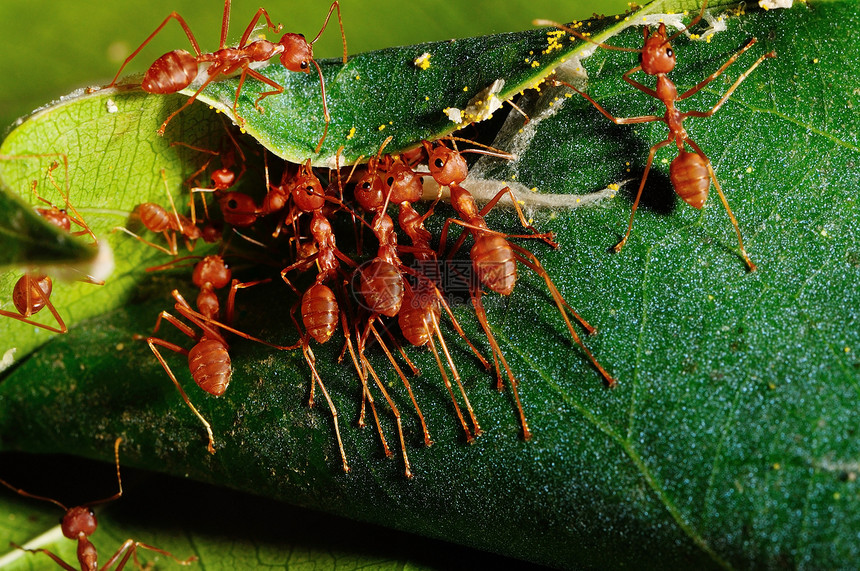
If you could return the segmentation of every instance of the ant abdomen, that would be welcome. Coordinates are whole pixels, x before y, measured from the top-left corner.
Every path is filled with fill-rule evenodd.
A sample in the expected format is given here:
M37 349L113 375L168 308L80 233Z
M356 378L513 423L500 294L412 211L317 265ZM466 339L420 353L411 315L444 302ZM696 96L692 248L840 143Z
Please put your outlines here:
M138 206L138 213L144 226L151 231L156 232L162 232L171 229L171 221L170 214L164 208L157 204L153 203L143 203Z
M230 357L223 341L218 339L204 338L190 350L188 356L189 368L193 378L200 388L214 396L221 396L226 390L231 380L232 370Z
M147 71L144 76L141 86L144 91L155 94L166 94L175 93L185 88L192 83L198 74L198 64L195 56L184 50L179 49L166 53L154 62Z
M512 293L517 279L517 267L513 249L504 237L494 234L482 234L476 238L475 244L470 252L470 256L475 265L478 276L481 282L493 291L503 295L508 295Z
M360 270L360 278L363 297L372 311L390 317L396 316L401 307L403 298L404 287L401 271L394 265L384 260L377 258Z
M323 284L315 284L305 292L302 298L301 313L304 326L313 339L320 343L324 343L330 339L338 325L339 311L337 301L333 292L329 287Z
M43 275L33 275L25 273L15 284L12 295L13 303L18 311L23 316L28 317L40 311L46 305L45 300L50 297L52 290L52 281L50 277ZM40 295L40 289L43 295Z
M697 209L701 209L707 200L710 184L710 174L706 160L698 154L693 152L681 151L677 157L673 160L670 166L670 179L678 195L688 204Z
M432 293L424 288L417 291L409 290L404 294L403 303L398 314L398 323L404 337L414 346L424 346L431 341L431 331L433 331L434 316L437 324L441 317L441 309L438 301L435 297L431 298Z

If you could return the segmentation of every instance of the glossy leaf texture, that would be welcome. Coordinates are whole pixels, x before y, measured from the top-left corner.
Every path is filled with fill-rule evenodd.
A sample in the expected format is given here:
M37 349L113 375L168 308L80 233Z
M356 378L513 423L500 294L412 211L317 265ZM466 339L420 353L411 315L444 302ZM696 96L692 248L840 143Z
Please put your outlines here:
M255 106L258 96L272 88L259 82L246 82L236 103L241 119L233 119L271 151L285 160L298 163L311 159L314 166L333 166L337 160L346 165L375 154L386 139L391 137L385 152L394 153L414 148L421 139L432 139L452 132L474 121L488 119L496 108L519 93L537 86L556 68L575 57L588 45L580 41L561 43L549 41L555 34L553 30L539 29L527 31L390 48L351 56L346 64L339 60L327 60L320 63L331 121L321 149L315 152L325 130L324 110L319 76L311 65L308 73L289 72L274 58L271 64L257 71L285 89L284 94L261 100L262 113ZM232 117L239 77L211 84L199 98ZM624 26L623 16L584 21L582 29L596 41L602 41ZM692 6L689 2L674 0L653 3L637 13L637 17L662 10L677 10ZM182 92L190 95L196 91L190 88ZM451 114L449 110L460 110L462 115Z
M44 452L71 451L108 460L110 443L119 433L127 439L123 462L192 478L558 567L642 566L647 567L849 566L858 556L857 440L853 437L860 372L858 209L857 139L858 15L849 2L814 3L727 19L728 29L705 42L679 38L674 45L680 63L672 76L681 89L690 88L756 35L760 43L684 107L708 109L743 68L772 48L779 54L757 69L714 117L688 121L689 135L709 154L759 271L746 273L728 217L714 196L700 213L675 200L668 182L669 148L659 153L629 243L619 255L606 252L623 233L648 148L666 137L664 125L614 126L582 99L559 92L548 116L546 99L532 111L535 127L515 164L493 172L549 195L586 193L630 179L618 196L595 207L533 213L537 227L557 232L561 251L530 245L569 302L601 331L585 343L620 382L611 392L570 340L540 278L525 270L511 297L485 296L490 321L520 381L520 393L535 437L522 442L510 391L500 392L451 331L445 330L485 435L466 445L431 357L411 350L424 374L412 382L436 445L423 449L415 413L381 355L373 351L372 362L384 374L404 418L409 456L417 477L407 481L397 458L386 460L372 426L355 428L361 398L354 371L338 362L339 339L315 350L321 374L337 405L351 472L341 473L330 415L319 395L313 408L306 407L311 377L301 356L238 340L230 346L237 372L225 396L211 399L192 386L188 393L215 427L219 452L207 455L203 431L136 333L146 332L174 286L190 291L189 283L156 274L143 282L149 301L100 315L52 341L5 376L0 391L2 448ZM619 79L635 62L635 54L599 50L585 61L589 93L617 117L659 113L659 104ZM243 329L279 343L295 341L288 313L295 297L275 282L242 293L238 323ZM468 306L456 310L472 340L486 347ZM518 233L515 217L496 210L488 218L494 228ZM642 40L638 27L612 38L611 43L635 46ZM381 405L385 435L399 455L390 412ZM167 356L187 387L191 384L181 356Z

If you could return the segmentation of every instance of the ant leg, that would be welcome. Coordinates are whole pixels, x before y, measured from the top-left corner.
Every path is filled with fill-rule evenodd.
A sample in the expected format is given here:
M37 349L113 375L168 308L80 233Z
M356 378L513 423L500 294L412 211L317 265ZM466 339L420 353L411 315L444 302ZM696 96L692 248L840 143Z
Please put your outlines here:
M674 141L670 138L651 147L645 169L633 205L628 225L628 228L622 240L612 248L616 253L620 251L626 243L632 230L633 220L650 170L656 151Z
M92 237L94 245L98 245L98 240L93 232L70 201L69 192L69 172L68 157L63 153L58 153L62 158L64 164L65 176L65 193L60 187L54 178L53 171L59 167L59 163L54 161L47 171L47 175L51 183L63 197L67 209L74 213L74 217L70 216L70 220L82 228L84 230L79 233L73 233L73 235L79 235L88 234Z
M559 249L559 244L555 242L553 233L539 233L535 227L528 223L517 199L511 188L506 186L495 195L484 207L479 213L480 216L485 216L498 202L506 193L510 196L511 201L516 211L522 226L534 234L530 237L542 240L555 249Z
M237 279L233 279L229 293L226 308L226 321L228 324L232 324L234 315L235 297L238 290L255 286L264 283L272 281L269 278L265 279L257 280L249 282L241 282Z
M143 243L156 249L168 255L173 256L178 255L178 249L175 240L172 240L171 237L167 231L164 232L165 239L168 243L169 249L149 241L124 227L119 226L113 228L111 232L122 231Z
M10 541L10 545L15 548L32 554L43 553L49 557L62 568L68 571L78 571L73 567L71 566L58 556L49 550L41 548L37 549L29 549Z
M194 94L189 97L183 105L168 116L156 132L160 136L164 136L165 131L167 126L173 118L191 104L208 85L214 78L223 74L224 67L219 67L209 68L207 71L208 77L194 93Z
M523 433L523 439L528 441L531 437L531 432L526 421L524 412L517 388L518 382L514 376L492 332L486 316L486 312L481 301L482 290L478 286L473 292L472 299L476 315L491 345L493 351L498 380L498 387L501 391L502 385L501 373L498 362L501 361L509 379L514 397L517 407Z
M534 255L523 248L516 245L512 244L515 250L520 253L516 256L519 262L528 267L544 279L551 294L562 316L575 343L579 345L592 363L598 370L604 378L611 389L617 384L616 379L611 376L599 363L590 351L584 344L579 336L575 331L565 310L566 307L591 333L595 330L583 320L571 307L562 296L546 271Z
M254 16L251 20L239 42L238 47L240 49L246 46L249 38L255 29L260 17L263 16L267 23L267 27L275 34L280 33L283 27L280 23L275 25L270 18L268 13L265 8L260 7ZM226 40L226 33L222 37L221 49L224 47Z
M375 402L368 386L366 374L366 368L359 364L359 360L354 348L346 319L345 313L341 312L342 327L346 341L346 345L362 385L362 409L359 421L359 427L365 427L364 413L365 398L370 407L376 423L378 432L386 457L391 457L393 454L390 449L384 436L378 414L375 407ZM366 364L366 360L362 356L362 362Z
M756 271L757 267L749 257L745 249L738 223L721 188L714 172L710 161L694 141L687 139L686 143L690 145L705 162L711 178L729 217L733 225L738 238L739 244L740 252L750 272Z
M347 64L347 44L343 27L339 2L335 0L331 5L322 27L315 38L308 44L312 45L319 39L326 28L333 11L337 8L337 13L343 45L343 63Z
M438 339L447 362L457 384L466 406L474 429L474 435L471 435L456 401L449 379L445 373L438 353L436 349L432 334L426 323L424 323L425 331L428 337L430 346L438 365L444 381L447 387L456 411L466 434L467 442L472 442L476 437L480 436L483 432L478 423L476 416L466 393L459 374L444 339L435 314L431 311L428 315L432 321L433 329Z
M445 300L438 288L435 288L435 294L438 300L449 316L453 327L458 334L468 345L472 351L482 364L487 371L491 368L489 363L483 355L471 342L455 317L449 305Z
M171 19L176 19L183 29L194 49L197 56L201 56L201 51L195 37L186 22L178 13L174 11L165 18L162 22L124 62L121 66L113 80L105 88L114 87L121 73L128 63L137 56L140 52L164 27ZM230 12L225 5L225 12ZM224 4L229 4L230 0L227 0Z
M616 124L635 124L659 121L664 121L663 117L651 115L623 118L618 118L612 115L593 99L589 95L568 83L554 78L554 83L568 87L581 95L609 120ZM657 98L656 92L631 80L624 73L624 77L631 85ZM637 67L626 73L630 73L642 67Z
M330 122L330 115L328 110L324 79L320 67L314 59L310 60L317 69L320 82L323 107L325 124L323 135L320 139L314 152L319 153L322 147L322 145L327 135ZM344 40L344 47L345 45L345 38Z
M264 113L264 109L259 105L260 101L269 96L281 94L284 92L284 87L272 80L264 76L258 72L248 67L244 69L242 75L234 104L234 113L237 104L239 95L244 78L246 74L274 88L274 90L261 93L254 102L254 106L260 113Z
M720 68L693 87L677 97L678 101L682 100L697 93L720 75L733 63L737 60L739 56L743 54L757 42L757 38L752 38L747 44L729 58ZM753 68L767 56L762 56L757 63L752 66ZM746 72L747 75L752 68Z
M370 330L374 335L377 341L401 379L412 401L421 424L424 437L425 446L431 446L433 442L426 425L425 419L412 390L411 385L398 365L384 342L371 321L369 325Z
M315 384L318 384L326 400L332 415L336 436L342 461L343 469L346 474L350 471L347 461L346 456L341 437L338 420L338 415L334 404L315 367L315 356L307 343L302 343L302 348L306 361L310 367L312 372L312 389ZM313 406L312 397L309 405Z
M709 117L715 113L728 99L732 93L736 90L742 81L759 65L766 59L777 57L774 50L763 55L750 66L745 72L741 74L735 82L726 92L721 98L709 111L705 112L692 111L682 114L683 117ZM685 93L680 99L688 94ZM753 43L751 42L747 47Z
M374 380L377 386L380 390L388 403L391 410L395 418L405 467L405 477L412 478L413 476L407 454L405 439L403 432L401 416L398 409L393 401L370 363L362 352L361 358Z
M169 350L187 355L188 351L174 344L155 337L150 337L146 339L147 343L161 365L176 387L185 403L204 426L208 435L209 440L207 447L209 453L214 454L216 451L214 446L215 440L210 423L201 414L191 402L186 393L179 383L171 369L156 347L156 345L160 346ZM159 321L162 316L170 316L163 311L159 317ZM179 327L178 322L170 321Z
M182 560L167 551L128 538L113 555L104 564L101 569L107 569L116 563L120 556L123 556L117 565L116 571L121 571L127 563L129 558L133 556L135 563L138 568L142 568L137 558L137 548L149 550L171 558L181 565L188 565L197 560L197 556L192 556L186 560Z

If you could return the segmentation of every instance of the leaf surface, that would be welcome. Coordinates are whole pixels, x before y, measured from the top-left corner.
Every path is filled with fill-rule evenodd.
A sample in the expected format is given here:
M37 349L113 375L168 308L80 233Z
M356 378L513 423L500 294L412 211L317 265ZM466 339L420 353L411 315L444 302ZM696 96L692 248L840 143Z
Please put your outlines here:
M361 398L353 370L337 361L339 341L314 349L321 375L337 406L351 473L341 474L330 414L319 394L314 408L307 407L310 376L301 354L277 352L239 339L230 346L237 372L225 396L213 400L191 385L188 393L215 428L220 450L206 454L203 432L143 343L132 341L168 303L165 293L178 282L150 275L140 287L163 297L98 316L51 342L7 375L0 387L1 447L41 452L68 450L103 459L117 433L128 439L123 462L160 470L538 562L564 567L637 566L844 566L857 558L857 442L854 433L860 346L857 232L858 134L852 78L860 77L856 57L859 20L850 2L824 2L727 19L728 28L707 42L675 41L680 63L673 77L680 89L689 89L756 35L760 42L684 108L708 109L754 59L774 48L779 56L762 64L713 118L688 121L689 135L709 154L759 271L746 273L726 211L713 196L701 212L675 201L667 180L671 149L658 153L629 243L619 255L606 252L624 232L648 148L666 137L664 125L614 126L579 96L535 103L534 128L516 162L485 169L497 179L516 180L547 195L582 195L630 179L616 197L596 207L533 213L539 228L556 231L562 250L531 245L566 299L601 331L585 343L620 382L611 392L569 338L540 278L525 270L511 297L485 296L490 321L514 370L534 438L523 443L509 389L501 394L450 330L445 330L485 434L467 446L429 354L410 351L424 374L412 382L436 445L423 449L415 413L382 355L372 355L404 417L409 457L417 477L406 481L398 459L386 459L372 426L355 428ZM658 104L619 79L635 62L634 55L600 50L585 62L589 94L618 117L660 112ZM280 343L295 341L288 310L295 299L275 282L242 293L239 311L241 328ZM495 210L488 218L492 227L518 234L518 224L511 214ZM468 306L456 312L474 342L487 348ZM380 405L386 437L399 455L390 410ZM166 356L186 387L191 384L181 356ZM633 28L611 41L636 47L642 32ZM122 410L122 416L105 422L104 410ZM437 230L450 210L435 218Z

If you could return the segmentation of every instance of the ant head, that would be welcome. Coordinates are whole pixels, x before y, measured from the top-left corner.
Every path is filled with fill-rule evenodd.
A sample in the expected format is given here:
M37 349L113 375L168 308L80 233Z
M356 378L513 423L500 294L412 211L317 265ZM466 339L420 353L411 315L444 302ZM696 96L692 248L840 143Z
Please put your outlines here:
M281 64L289 71L309 73L311 62L313 59L313 50L312 45L308 43L303 35L291 33L283 35L279 43L285 47L280 57Z
M388 170L387 176L385 182L390 190L390 201L397 204L405 202L413 203L419 201L423 193L423 178L416 173L398 158Z
M291 194L294 202L299 209L305 212L311 212L321 209L325 203L325 194L321 183L317 177L312 173L309 160L302 168L293 183Z
M357 182L354 193L355 197L361 207L368 212L374 212L381 208L384 202L384 183L376 168L372 168Z
M649 28L644 28L644 39L645 39L640 58L640 62L643 72L649 75L655 75L669 73L675 68L676 58L669 39L667 39L665 24L661 23L657 31L653 34L649 34Z
M94 512L90 507L84 506L70 508L60 521L63 534L66 538L77 540L81 534L88 536L94 533L97 527L97 521Z
M212 288L219 289L225 287L230 283L232 276L232 272L221 256L215 255L210 255L205 257L195 265L192 276L193 283L199 288L203 288L207 284L211 284Z
M213 171L211 177L214 188L222 191L232 187L236 180L236 174L230 169L225 166L220 169Z
M219 203L223 216L225 222L234 226L243 227L252 225L257 220L257 209L256 205L251 197L241 192L228 192L219 199Z
M13 303L18 311L23 316L28 317L38 312L46 305L45 301L50 297L52 289L52 279L43 275L42 276L25 273L15 284L12 295Z
M465 160L459 152L451 149L442 144L432 147L430 143L424 142L425 147L428 153L428 164L431 174L436 182L442 186L448 186L454 183L459 183L466 179L468 172L468 168Z

